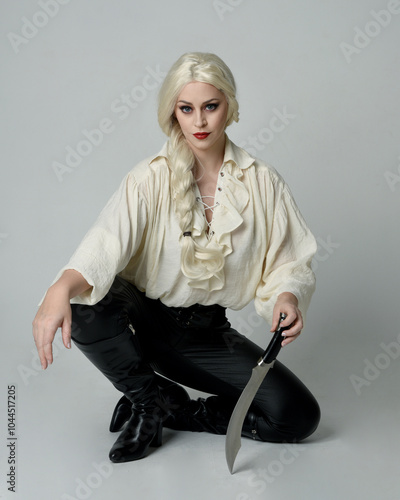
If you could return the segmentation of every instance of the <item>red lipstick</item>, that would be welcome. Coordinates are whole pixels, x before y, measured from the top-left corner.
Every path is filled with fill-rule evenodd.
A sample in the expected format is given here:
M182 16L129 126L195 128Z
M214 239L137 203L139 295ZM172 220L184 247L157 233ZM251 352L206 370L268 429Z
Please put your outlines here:
M201 140L206 139L209 135L209 133L203 132L201 133L197 133L193 134L197 139Z

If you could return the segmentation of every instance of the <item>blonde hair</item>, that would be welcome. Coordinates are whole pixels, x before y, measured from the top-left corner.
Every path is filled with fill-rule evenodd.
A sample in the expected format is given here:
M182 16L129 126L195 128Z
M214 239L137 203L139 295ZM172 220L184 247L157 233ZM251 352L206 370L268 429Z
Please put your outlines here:
M193 211L196 202L194 188L195 181L192 170L195 162L194 154L188 145L175 116L175 108L178 97L185 85L193 81L211 84L225 95L228 105L226 127L234 121L238 122L238 103L236 99L236 87L233 75L227 65L215 54L195 52L183 54L173 65L166 76L159 93L158 112L158 119L160 127L169 138L168 152L171 175L171 193L175 201L175 210L178 218L181 231L180 239L181 251L181 268L184 275L191 279L206 279L222 270L224 263L224 257L220 249L202 247L190 236L183 235L192 231Z

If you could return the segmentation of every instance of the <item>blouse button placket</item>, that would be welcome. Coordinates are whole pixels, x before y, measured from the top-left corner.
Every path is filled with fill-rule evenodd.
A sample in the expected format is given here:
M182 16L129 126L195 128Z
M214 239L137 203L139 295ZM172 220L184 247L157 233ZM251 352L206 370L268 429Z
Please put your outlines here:
M217 186L217 191L220 192L221 192L223 188L222 187L222 179L221 181ZM221 170L220 175L221 178L225 177L223 176L225 175L223 170Z
M217 185L217 193L219 193L223 191L223 179L225 175L224 170L223 172L224 164L221 168L220 175L219 173L220 179ZM216 198L216 205L220 205L219 201Z

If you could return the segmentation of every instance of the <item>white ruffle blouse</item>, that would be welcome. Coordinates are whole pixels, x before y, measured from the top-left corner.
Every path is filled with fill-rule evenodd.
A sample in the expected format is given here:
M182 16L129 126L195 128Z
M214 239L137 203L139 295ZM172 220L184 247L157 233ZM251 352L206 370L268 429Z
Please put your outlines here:
M274 168L255 158L226 138L224 161L219 172L212 223L209 230L202 203L196 203L193 224L192 235L202 246L219 247L225 256L224 269L216 275L205 275L202 279L190 281L181 271L179 238L181 233L170 194L170 174L166 142L158 154L139 163L128 173L68 262L58 273L55 282L67 268L80 272L92 288L86 292L71 299L71 303L94 305L106 295L116 275L128 280L152 299L160 299L166 306L187 307L197 303L205 305L217 304L238 311L254 299L256 312L270 324L276 297L283 292L292 292L297 298L304 318L315 287L315 277L311 267L311 260L317 249L316 241L306 224L287 185ZM201 195L196 185L196 196Z

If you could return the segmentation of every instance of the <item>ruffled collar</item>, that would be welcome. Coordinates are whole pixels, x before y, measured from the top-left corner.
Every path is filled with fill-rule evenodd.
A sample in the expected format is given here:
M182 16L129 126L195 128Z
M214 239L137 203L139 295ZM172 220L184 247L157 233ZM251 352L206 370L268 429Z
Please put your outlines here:
M199 202L195 206L193 221L192 237L203 247L218 248L225 257L232 253L232 232L238 228L243 222L242 214L249 201L249 193L242 181L244 170L252 165L255 160L244 150L236 145L226 136L224 160L219 173L215 202L219 204L214 210L211 228L211 238L207 233L208 226L205 217L203 206ZM224 267L218 273L205 273L202 278L188 281L191 287L205 290L209 292L223 288L225 281ZM162 149L150 162L162 157L168 159L168 141ZM197 196L201 193L196 186Z

